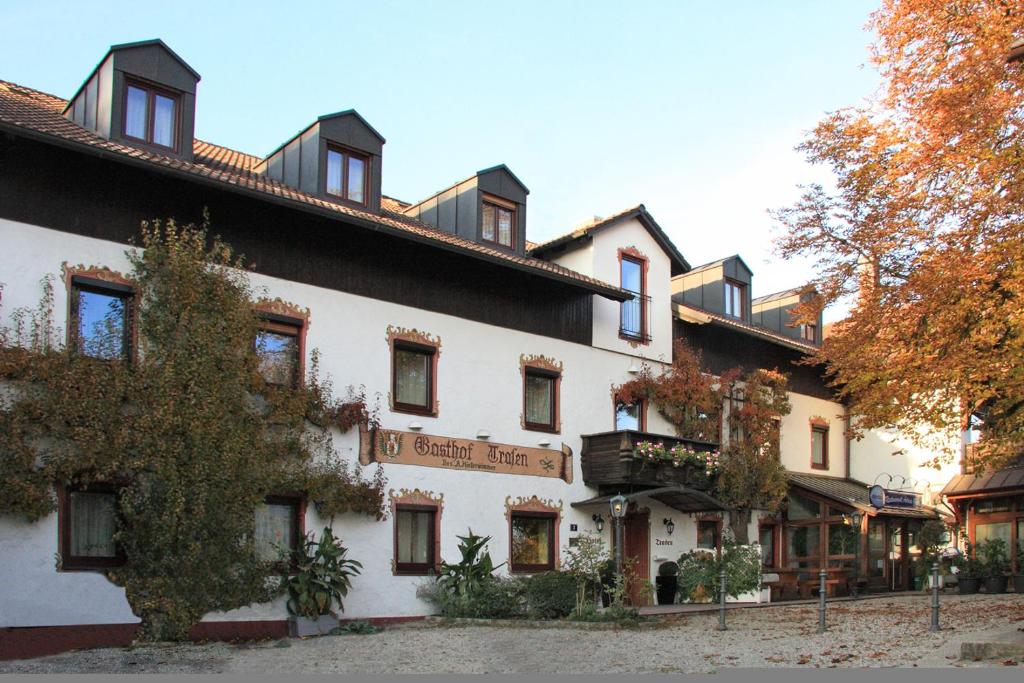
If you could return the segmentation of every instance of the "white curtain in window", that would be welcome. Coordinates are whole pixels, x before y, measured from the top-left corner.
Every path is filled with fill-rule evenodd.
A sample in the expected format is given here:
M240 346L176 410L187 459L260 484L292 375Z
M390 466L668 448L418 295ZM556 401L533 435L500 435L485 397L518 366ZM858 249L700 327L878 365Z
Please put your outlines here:
M398 512L397 518L398 528L398 563L425 564L429 562L429 536L433 515L428 511L420 511L404 510Z
M156 94L154 100L153 142L167 147L174 147L174 131L176 119L175 110L175 100Z
M140 139L145 139L146 135L147 103L147 94L144 90L129 85L126 104L125 123L125 134Z
M482 239L490 241L495 241L495 211L496 207L485 202L482 206Z
M347 198L353 202L364 202L365 164L364 160L356 157L350 157L348 163L348 186Z
M294 511L293 506L282 504L259 504L256 509L256 527L255 540L257 556L260 560L271 561L282 559L292 546Z
M115 494L92 492L70 492L70 555L80 557L116 557L116 550L113 538L115 531Z
M405 350L398 350L395 355L396 370L396 400L400 403L428 408L428 402L429 390L428 386L430 355L425 353Z
M512 246L512 238L513 224L512 226L513 213L506 209L497 209L498 225L498 243L510 247Z
M552 387L554 379L549 377L527 374L526 379L526 422L536 424L549 425L554 422L552 399Z

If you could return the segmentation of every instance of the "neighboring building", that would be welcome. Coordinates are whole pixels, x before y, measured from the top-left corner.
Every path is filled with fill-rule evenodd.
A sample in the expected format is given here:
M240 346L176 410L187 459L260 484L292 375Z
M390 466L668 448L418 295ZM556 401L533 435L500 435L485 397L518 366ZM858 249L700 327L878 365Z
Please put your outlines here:
M298 381L311 349L321 349L320 368L339 387L364 385L380 401L382 430L372 441L354 431L335 435L336 448L348 462L376 462L388 476L390 515L383 523L351 514L334 520L334 529L364 567L346 601L346 618L417 618L431 611L415 592L442 560L457 557L457 535L469 529L491 537L490 554L514 574L557 568L562 549L578 534L598 528L610 545L612 532L606 499L618 490L637 493L627 521L625 548L652 579L659 564L695 547L718 548L726 511L708 492L667 475L642 474L631 454L642 439L672 440L673 430L652 405L622 405L613 393L646 363L656 370L671 361L673 340L680 335L704 351L711 373L736 365L774 367L790 372L794 410L781 424L783 460L793 474L794 492L821 503L819 518L799 499L807 518L752 519L750 533L767 544L769 567L812 568L840 516L861 509L869 571L879 562L878 586L906 584L889 576L894 561L906 576L913 520L935 515L929 497L909 511L867 509L860 497L883 474L919 478L909 456L889 456L901 446L879 434L850 445L844 437L845 414L813 368L795 363L814 348L783 321L767 324L772 301L750 299L752 274L737 256L693 270L642 204L539 245L527 242L527 187L504 165L486 169L416 204L382 194L385 138L352 109L319 117L264 158L194 139L198 74L159 40L114 46L69 101L0 80L0 270L5 314L39 302L41 277L57 274L55 319L88 354L132 354L130 335L104 346L83 326L96 303L114 325L133 295L124 251L144 219L199 221L207 209L217 233L254 265L251 282L266 292L260 346L271 381ZM111 517L109 493L65 491L58 512L34 524L0 517L0 657L127 641L136 622L122 591L101 574L119 558L106 525L77 523ZM201 636L283 635L285 606L279 601L204 617ZM278 535L293 543L326 524L302 499L275 497L260 512L258 535ZM690 444L700 451L715 449L717 438ZM849 566L849 553L826 553Z
M914 564L919 554L914 539L923 520L945 516L937 494L952 472L922 467L930 457L896 434L869 430L860 441L846 438L850 417L845 405L837 401L819 367L802 363L821 343L821 318L812 325L795 325L791 309L812 294L791 290L752 299L753 273L737 255L694 268L672 279L675 334L700 353L707 371L716 375L736 366L746 371L758 368L777 369L789 375L791 412L782 418L779 431L782 463L789 473L790 493L787 507L779 516L760 515L759 537L765 549L765 566L778 575L779 591L808 593L823 562L842 584L853 578L870 590L903 590L911 587ZM891 494L889 505L874 506L868 492L875 485L907 494ZM899 497L900 507L890 501Z

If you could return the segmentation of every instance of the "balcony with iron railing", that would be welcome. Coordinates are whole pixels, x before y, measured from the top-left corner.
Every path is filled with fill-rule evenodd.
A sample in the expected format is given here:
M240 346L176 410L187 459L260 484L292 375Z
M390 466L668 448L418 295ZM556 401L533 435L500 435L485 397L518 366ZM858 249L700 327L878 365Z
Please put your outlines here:
M651 297L638 292L631 292L632 298L628 300L621 302L619 335L623 338L644 343L651 341L650 329Z

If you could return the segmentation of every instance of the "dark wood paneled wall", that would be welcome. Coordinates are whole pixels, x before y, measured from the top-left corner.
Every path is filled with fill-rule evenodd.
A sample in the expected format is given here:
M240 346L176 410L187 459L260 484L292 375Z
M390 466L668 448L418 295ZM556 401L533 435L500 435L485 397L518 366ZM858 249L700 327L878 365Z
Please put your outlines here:
M185 180L7 134L0 134L0 217L82 235L124 243L137 234L141 220L172 217L185 222L200 220L204 206L210 211L213 230L253 263L255 272L455 316L471 320L589 345L592 338L592 295L585 290L441 249ZM345 316L343 309L329 314Z

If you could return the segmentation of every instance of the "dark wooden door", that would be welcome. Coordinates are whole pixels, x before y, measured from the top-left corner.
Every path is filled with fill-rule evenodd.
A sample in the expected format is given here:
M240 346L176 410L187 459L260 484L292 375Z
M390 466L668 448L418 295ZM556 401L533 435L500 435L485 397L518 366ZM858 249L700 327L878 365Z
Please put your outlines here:
M627 513L624 522L623 544L625 565L633 568L632 579L628 586L630 604L637 606L646 604L646 600L641 597L644 585L650 580L650 558L649 543L650 513L648 509L631 511Z

